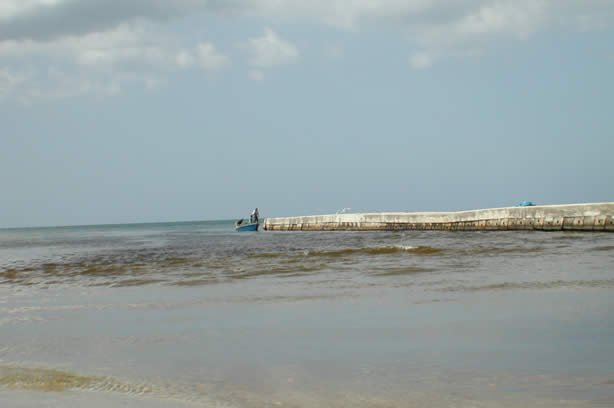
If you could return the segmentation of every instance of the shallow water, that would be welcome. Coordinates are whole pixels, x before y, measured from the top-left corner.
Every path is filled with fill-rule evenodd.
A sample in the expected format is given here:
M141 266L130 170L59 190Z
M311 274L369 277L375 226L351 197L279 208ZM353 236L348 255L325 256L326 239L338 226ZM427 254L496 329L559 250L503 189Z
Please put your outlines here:
M171 406L180 405L247 407L279 406L484 407L591 407L614 406L614 262L614 235L605 233L533 232L281 232L235 233L231 221L183 223L0 230L0 406L7 400L26 406L77 406L85 399L95 406Z

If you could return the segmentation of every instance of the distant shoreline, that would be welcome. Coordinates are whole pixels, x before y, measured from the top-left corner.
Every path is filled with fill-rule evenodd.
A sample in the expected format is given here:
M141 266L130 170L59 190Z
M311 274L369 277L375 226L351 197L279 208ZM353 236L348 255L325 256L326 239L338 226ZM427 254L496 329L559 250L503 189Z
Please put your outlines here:
M76 228L74 229L83 228L81 229L94 228L98 229L103 228L133 227L150 226L159 226L183 224L227 223L232 225L235 221L234 219L222 219L218 220L199 220L177 221L153 221L117 223L86 224L52 225L16 226L0 227L0 231L22 230L47 229L69 229Z

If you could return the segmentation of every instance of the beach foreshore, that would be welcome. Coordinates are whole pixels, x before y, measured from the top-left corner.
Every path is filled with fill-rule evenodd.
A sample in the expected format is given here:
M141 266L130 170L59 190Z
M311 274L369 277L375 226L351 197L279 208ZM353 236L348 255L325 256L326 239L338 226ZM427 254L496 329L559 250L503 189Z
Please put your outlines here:
M404 212L360 213L268 218L262 223L265 231L329 231L340 230L344 231L391 230L438 230L461 231L498 230L528 230L551 231L571 230L576 231L614 231L614 202L599 203L569 204L563 205L547 205L483 209L453 212Z

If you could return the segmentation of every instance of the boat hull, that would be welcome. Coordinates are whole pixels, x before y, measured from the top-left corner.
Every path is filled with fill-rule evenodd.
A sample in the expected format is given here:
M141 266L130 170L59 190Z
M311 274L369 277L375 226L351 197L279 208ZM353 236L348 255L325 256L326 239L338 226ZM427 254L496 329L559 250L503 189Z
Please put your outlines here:
M259 223L251 223L249 224L245 224L235 225L235 230L239 232L253 231L257 231L258 229Z

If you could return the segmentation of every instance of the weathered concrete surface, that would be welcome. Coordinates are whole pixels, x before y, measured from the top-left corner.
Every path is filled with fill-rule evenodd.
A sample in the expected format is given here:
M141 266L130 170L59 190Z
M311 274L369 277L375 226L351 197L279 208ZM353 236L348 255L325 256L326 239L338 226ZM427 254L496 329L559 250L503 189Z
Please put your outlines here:
M303 230L307 231L358 230L460 230L464 231L485 230L539 230L550 231L565 230L588 231L614 231L614 202L598 203L520 207L511 207L454 212L417 212L395 213L366 213L270 218L264 219L264 229L271 231L294 231Z

